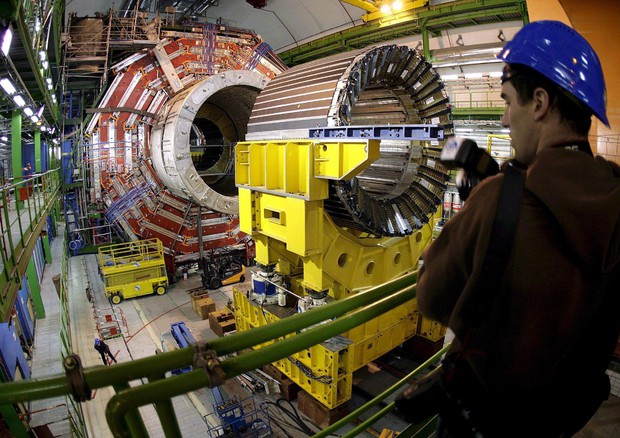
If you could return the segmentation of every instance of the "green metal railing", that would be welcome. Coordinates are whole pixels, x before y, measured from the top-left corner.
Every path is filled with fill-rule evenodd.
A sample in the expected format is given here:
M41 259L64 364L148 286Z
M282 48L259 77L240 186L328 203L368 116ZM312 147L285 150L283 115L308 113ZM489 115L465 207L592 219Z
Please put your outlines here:
M438 361L446 353L451 344L447 344L439 351L402 379L368 402L356 410L314 435L313 438L325 438L368 411L399 390L406 383L415 377L421 374L430 366ZM354 437L391 411L395 409L395 402L392 402L386 406L350 431L343 435L342 438ZM415 432L423 428L425 424L421 425L412 425Z
M70 311L68 290L69 266L69 252L66 244L69 240L67 235L64 236L65 247L62 253L62 259L61 270L58 281L58 291L60 307L60 313L59 317L60 321L59 335L60 343L60 359L67 357L73 352L70 322ZM72 397L65 395L68 424L71 431L71 435L79 438L88 436L83 414L82 405Z
M82 401L88 400L91 390L112 386L116 392L107 405L106 418L112 432L117 437L147 437L148 433L138 409L143 405L154 404L166 436L182 436L170 398L202 388L219 385L228 379L281 359L347 331L374 318L395 307L415 298L417 271L351 297L286 318L271 324L253 329L251 337L242 331L226 337L197 343L193 346L106 367L99 366L82 369L78 356L70 355L64 358L66 374L33 381L23 381L0 384L0 405L3 409L12 404L72 394ZM164 378L167 372L192 365L193 371ZM412 376L423 371L426 366L422 366L400 382L400 387ZM130 387L128 382L146 378L144 385ZM246 351L250 348L274 340L278 341L257 350ZM398 389L396 385L380 395L384 398ZM446 349L431 358L436 360ZM380 413L387 414L393 407ZM376 399L368 409L378 403ZM293 333L298 333L294 336L284 337ZM229 357L233 352L239 355Z
M328 36L314 39L307 43L297 44L292 48L279 51L278 55L286 65L290 67L334 54L367 46L373 44L385 43L403 37L428 33L435 35L444 30L449 30L463 26L482 23L496 23L500 28L502 22L517 20L528 21L526 0L457 0L448 4L441 4L399 13L393 20L386 18L377 20L336 32ZM427 41L425 41L424 53L429 53Z
M60 169L55 169L0 188L1 217L0 224L0 321L6 321L14 304L22 279L25 274L37 241L44 230L47 218L57 202L60 188Z

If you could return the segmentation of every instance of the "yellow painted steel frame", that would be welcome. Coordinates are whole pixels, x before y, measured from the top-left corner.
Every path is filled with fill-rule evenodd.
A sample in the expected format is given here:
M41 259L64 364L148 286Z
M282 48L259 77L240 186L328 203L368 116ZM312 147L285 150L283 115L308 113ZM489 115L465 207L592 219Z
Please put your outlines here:
M488 134L487 137L487 142L486 149L488 153L492 156L494 156L492 152L493 152L493 139L497 139L504 140L509 142L512 140L511 139L510 135L506 134ZM510 159L514 158L514 150L515 149L511 148L511 152Z
M328 408L333 408L347 401L351 397L352 387L353 358L351 341L341 336L332 341L320 344L294 354L287 358L271 363L285 374L307 392ZM246 331L278 320L277 316L249 301L244 292L233 286L233 298L236 320L237 331ZM261 345L261 347L274 343L271 341Z
M390 6L394 3L390 0L376 1L372 2L363 0L342 0L345 2L365 10L370 13L362 15L362 19L367 22L390 16L394 14L402 13L416 9L422 8L428 4L428 0L406 0L402 2L401 7L397 10L390 9L386 11L381 10L381 6L385 5Z
M360 236L336 226L323 208L323 201L328 195L328 179L347 179L356 175L378 157L379 143L373 140L358 142L314 142L305 140L298 141L242 142L236 146L236 182L239 189L240 220L241 230L252 235L256 244L256 261L264 265L277 265L276 271L292 276L292 286L296 294L304 295L306 290L325 291L334 299L339 299L413 271L423 250L431 241L434 222L441 218L439 210L425 226L408 237L380 238ZM351 397L352 373L418 333L434 342L445 334L445 328L421 316L416 301L412 300L363 325L343 334L338 342L324 343L273 364L328 408L335 408ZM234 298L237 330L242 331L266 324L279 318L250 300L244 292L235 291Z

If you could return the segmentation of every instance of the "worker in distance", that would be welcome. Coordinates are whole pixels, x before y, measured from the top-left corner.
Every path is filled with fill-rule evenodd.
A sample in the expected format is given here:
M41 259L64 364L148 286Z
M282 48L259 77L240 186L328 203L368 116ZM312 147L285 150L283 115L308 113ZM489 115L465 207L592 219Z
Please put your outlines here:
M107 343L102 339L96 336L94 343L94 349L100 354L103 364L107 366L112 362L117 363L116 359L112 353ZM109 357L109 362L108 360Z

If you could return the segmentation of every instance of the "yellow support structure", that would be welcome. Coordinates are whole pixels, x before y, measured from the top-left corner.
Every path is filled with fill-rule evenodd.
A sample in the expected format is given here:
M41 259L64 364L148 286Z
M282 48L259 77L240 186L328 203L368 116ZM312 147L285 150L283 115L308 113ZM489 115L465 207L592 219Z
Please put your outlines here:
M271 363L284 373L303 389L328 408L334 408L350 399L352 392L352 373L354 369L352 350L352 342L344 336L338 336L320 344L294 354L285 359ZM251 303L243 292L233 287L233 298L237 328L238 331L245 331L282 319L267 310ZM267 346L272 342L261 345Z
M371 2L364 0L341 0L352 5L368 11L370 13L362 15L362 20L366 22L372 21L409 11L422 8L428 4L428 0L404 0L398 9L394 9L395 2L391 0L380 0Z
M439 211L433 215L425 226L406 237L375 237L363 236L336 226L324 209L323 202L328 196L329 180L352 179L379 157L379 140L343 141L322 141L299 140L243 142L237 144L235 173L239 196L241 230L253 236L256 246L256 262L266 266L276 266L276 271L290 278L292 292L301 297L314 293L327 293L329 300L338 300L415 270L422 251L431 242L434 223L442 218ZM352 373L419 333L434 342L445 334L445 328L424 319L418 310L416 300L412 300L338 337L274 363L281 371L328 408L335 408L351 397ZM234 304L238 331L246 331L286 317L293 309L270 305L259 305L244 292L234 289Z

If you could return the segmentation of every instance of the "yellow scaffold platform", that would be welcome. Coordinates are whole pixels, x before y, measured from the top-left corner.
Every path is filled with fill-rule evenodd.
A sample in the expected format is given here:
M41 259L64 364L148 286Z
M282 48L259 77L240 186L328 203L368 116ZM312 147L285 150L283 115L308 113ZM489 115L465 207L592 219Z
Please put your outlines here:
M162 296L166 291L168 283L162 242L157 238L126 242L103 246L98 249L98 262L101 275L104 283L106 295L113 304L118 304L124 299L155 293Z

